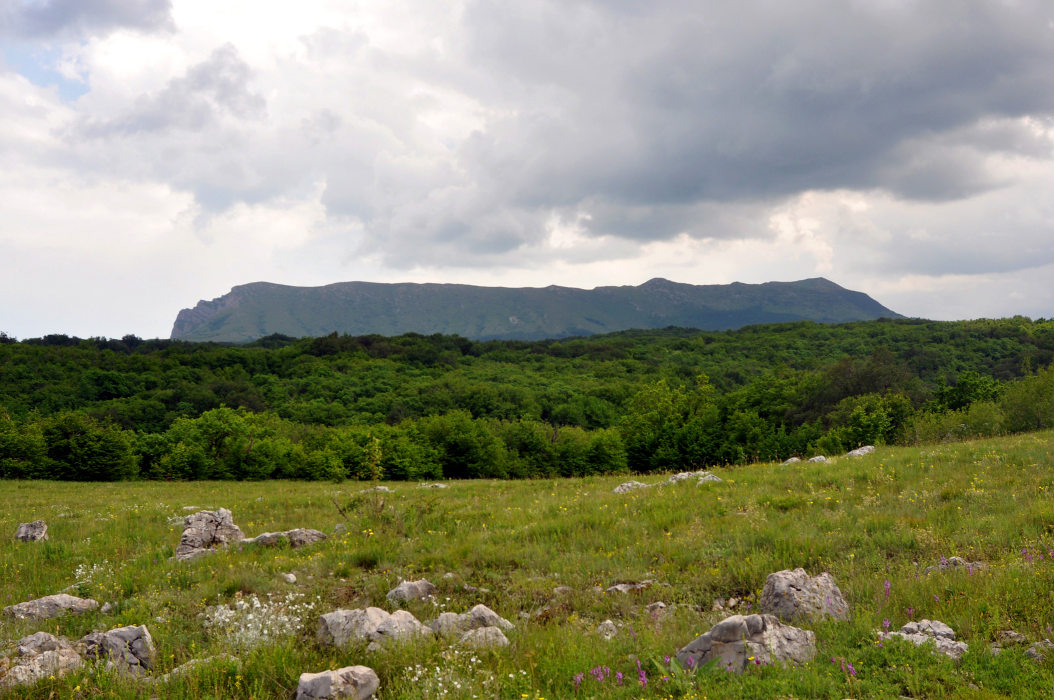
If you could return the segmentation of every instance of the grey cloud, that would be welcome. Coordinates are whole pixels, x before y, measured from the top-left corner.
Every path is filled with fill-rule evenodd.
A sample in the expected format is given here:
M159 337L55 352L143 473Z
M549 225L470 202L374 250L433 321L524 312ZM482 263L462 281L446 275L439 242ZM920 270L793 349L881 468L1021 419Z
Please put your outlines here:
M170 0L40 0L36 1L16 0L3 0L0 10L0 26L4 32L22 38L46 38L58 36L76 36L102 34L120 28L147 30L170 29L172 25Z

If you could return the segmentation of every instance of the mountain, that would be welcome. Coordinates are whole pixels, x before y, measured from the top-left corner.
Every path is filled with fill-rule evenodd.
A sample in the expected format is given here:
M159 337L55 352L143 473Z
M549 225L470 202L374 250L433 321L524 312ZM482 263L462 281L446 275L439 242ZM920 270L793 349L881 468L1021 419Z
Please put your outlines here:
M758 284L690 285L657 278L638 286L599 287L591 290L554 286L543 288L512 288L443 284L345 282L316 287L299 287L260 282L236 286L226 295L178 312L170 338L192 341L245 342L276 333L297 337L326 335L330 333L398 335L406 332L456 334L472 339L536 339L598 334L633 328L690 327L709 330L731 329L751 324L805 320L832 323L900 316L864 294L846 289L824 278Z

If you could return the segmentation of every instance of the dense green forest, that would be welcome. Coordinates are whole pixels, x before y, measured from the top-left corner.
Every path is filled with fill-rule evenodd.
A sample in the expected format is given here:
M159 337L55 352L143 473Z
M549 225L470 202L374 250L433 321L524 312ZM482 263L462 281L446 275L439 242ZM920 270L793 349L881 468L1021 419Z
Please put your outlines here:
M1054 321L1019 318L960 322L885 320L828 325L807 322L753 326L734 331L710 332L676 328L547 341L472 341L456 336L331 336L299 339L274 335L243 346L161 340L47 337L17 341L0 332L0 477L82 480L153 479L378 479L497 478L679 470L817 454L837 454L863 444L928 442L1054 427Z

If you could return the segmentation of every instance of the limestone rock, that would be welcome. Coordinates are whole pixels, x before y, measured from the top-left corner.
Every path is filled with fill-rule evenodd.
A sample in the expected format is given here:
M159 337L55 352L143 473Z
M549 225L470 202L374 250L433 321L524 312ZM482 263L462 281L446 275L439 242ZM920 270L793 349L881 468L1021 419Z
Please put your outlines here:
M971 573L987 568L987 564L980 561L969 562L957 556L947 558L942 557L938 564L926 567L923 571L923 575L927 575L935 572L956 571Z
M425 579L415 581L404 581L387 593L386 597L389 602L396 603L412 600L426 598L434 594L436 590L435 585Z
M809 463L825 463L829 461L827 457L822 455L818 455L811 458L806 461Z
M605 593L621 593L625 594L645 590L655 583L653 579L647 579L639 582L633 582L621 583L613 585L604 590Z
M1025 655L1037 662L1042 663L1046 658L1047 654L1051 653L1054 649L1054 642L1048 639L1044 639L1031 645L1025 652Z
M26 542L33 541L44 541L48 540L47 529L47 523L43 520L38 520L28 523L21 523L16 530L15 538L20 541Z
M715 659L719 669L741 673L749 663L761 664L782 663L800 664L812 660L816 653L815 636L813 632L782 624L777 618L771 615L733 615L718 623L708 632L695 639L677 652L677 660L687 668L697 668Z
M368 667L359 665L341 668L336 670L317 673L301 673L297 689L296 700L342 699L353 700L369 700L379 688L379 679L376 673Z
M449 487L445 484L441 483L432 483L428 484L421 484L420 488L439 489L445 489Z
M77 646L85 658L105 660L107 668L114 668L123 673L134 675L144 675L153 665L155 650L151 636L147 628L142 625L132 625L112 629L107 632L93 632L86 635L78 641Z
M608 619L599 624L596 630L597 634L604 639L609 641L617 635L618 631L616 626L612 620Z
M963 642L955 641L955 633L950 627L942 622L924 619L919 621L911 621L904 625L899 631L880 634L880 638L885 639L892 637L899 637L907 640L917 645L922 645L932 640L935 645L936 651L957 660L968 650L968 645Z
M59 593L10 606L4 608L3 613L19 619L43 619L56 617L68 614L81 614L99 609L99 603L95 600L82 598L63 593Z
M799 463L802 461L799 457L791 457L781 463L784 465L788 465L792 464Z
M638 489L648 488L648 484L637 481L629 481L621 484L613 489L613 493L617 494L621 494Z
M996 633L996 639L999 644L1004 646L1015 645L1022 645L1026 644L1028 640L1025 635L1013 630L1001 630Z
M668 607L663 601L657 601L645 606L645 612L653 616L654 617L659 615L666 611Z
M393 491L390 488L382 485L379 485L374 487L365 489L359 492L360 494L371 493L390 493Z
M297 528L285 531L262 533L254 537L241 540L241 544L254 544L262 546L275 546L283 540L287 540L292 548L296 548L324 540L328 537L319 530L303 528Z
M478 649L504 647L509 645L509 641L500 628L495 626L486 626L470 630L463 635L459 641L460 645Z
M291 573L281 573L279 576L283 581L289 584L295 584L297 580L295 574Z
M191 560L209 552L213 548L244 540L244 534L238 526L234 524L231 512L223 507L215 511L205 510L188 515L184 520L184 529L176 553L176 560L181 561Z
M720 482L721 479L707 470L697 470L699 471L683 472L670 476L664 484L672 484L693 479L698 479L698 483L704 483L713 481Z
M815 577L809 577L803 568L792 570L786 570L770 574L766 579L760 602L760 609L762 613L774 615L787 622L806 620L819 620L829 617L840 620L847 620L849 616L848 606L834 579L829 573L825 572Z
M501 630L508 631L514 629L514 625L485 605L480 604L475 606L467 613L457 614L450 612L441 613L439 617L428 625L437 633L444 636L450 636L485 627L495 627Z
M10 663L5 672L0 675L0 688L32 684L44 678L51 676L59 677L82 666L83 660L66 639L43 632L38 632L21 639L17 644L16 657L12 660L4 660Z
M364 609L338 610L320 616L317 632L318 641L322 644L341 647L356 642L369 642L384 643L394 640L403 640L418 636L431 636L434 630L422 624L408 611L400 610L390 614L380 608L370 607Z
M858 457L865 456L871 454L875 451L875 447L871 445L867 445L855 449L848 452L845 456L848 457Z
M709 483L718 483L722 482L722 479L716 475L708 472L701 475L697 481L697 485Z

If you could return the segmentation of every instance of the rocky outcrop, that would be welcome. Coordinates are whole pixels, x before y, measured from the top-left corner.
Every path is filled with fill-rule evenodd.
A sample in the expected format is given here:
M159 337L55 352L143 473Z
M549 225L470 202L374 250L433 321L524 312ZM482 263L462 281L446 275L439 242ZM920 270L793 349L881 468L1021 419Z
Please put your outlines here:
M316 700L327 699L368 700L373 697L379 687L379 678L372 669L359 665L315 673L301 673L297 687L296 700Z
M19 524L15 535L15 539L23 542L38 541L44 541L48 540L47 530L48 526L44 520L37 520L32 522Z
M315 543L326 539L327 535L315 529L297 528L291 530L276 532L265 532L254 537L241 540L240 544L244 545L253 544L264 546L275 546L286 540L292 548L297 548Z
M847 620L849 616L849 608L833 577L827 571L815 577L809 577L803 568L792 570L786 570L770 574L766 580L760 601L761 613L775 615L781 620L788 622L807 620L815 621L830 618L841 620Z
M427 598L435 593L436 589L435 585L425 579L415 581L404 581L387 593L386 597L389 602L398 603L411 600Z
M44 619L58 617L67 614L80 614L93 611L99 608L99 603L92 599L87 599L63 593L59 593L3 608L4 614L20 619Z
M857 457L865 456L871 454L875 451L875 447L871 445L866 445L847 452L845 456L850 458Z
M899 631L879 634L881 639L897 637L905 639L917 645L922 645L932 641L937 652L957 660L968 650L968 645L963 642L955 641L955 633L950 627L942 622L925 619L918 621L911 621L904 625Z
M107 632L92 632L78 641L77 646L84 658L104 660L107 667L129 675L145 675L153 665L155 650L151 636L144 625L133 625L113 629Z
M186 516L184 520L184 529L176 553L176 560L181 561L191 560L208 553L216 547L238 542L245 539L244 534L238 526L234 524L231 512L223 507L215 511L205 510Z
M458 614L451 612L444 612L435 620L428 624L437 634L444 636L452 636L476 629L487 627L495 627L501 630L508 631L514 629L514 625L485 605L479 604L466 613Z
M22 685L29 685L51 676L60 677L83 666L83 660L67 639L42 632L37 633L19 639L15 657L0 660L0 688L6 688Z
M719 669L741 673L749 663L758 665L780 663L801 664L812 660L816 653L815 636L813 632L785 625L772 615L735 615L725 619L678 651L676 657L684 668L694 669L715 660Z
M368 642L380 645L396 641L407 640L417 636L430 636L434 633L431 628L424 625L408 611L400 610L390 614L382 609L374 607L362 608L364 609L338 610L320 616L317 632L317 639L321 645L342 647L355 642Z

